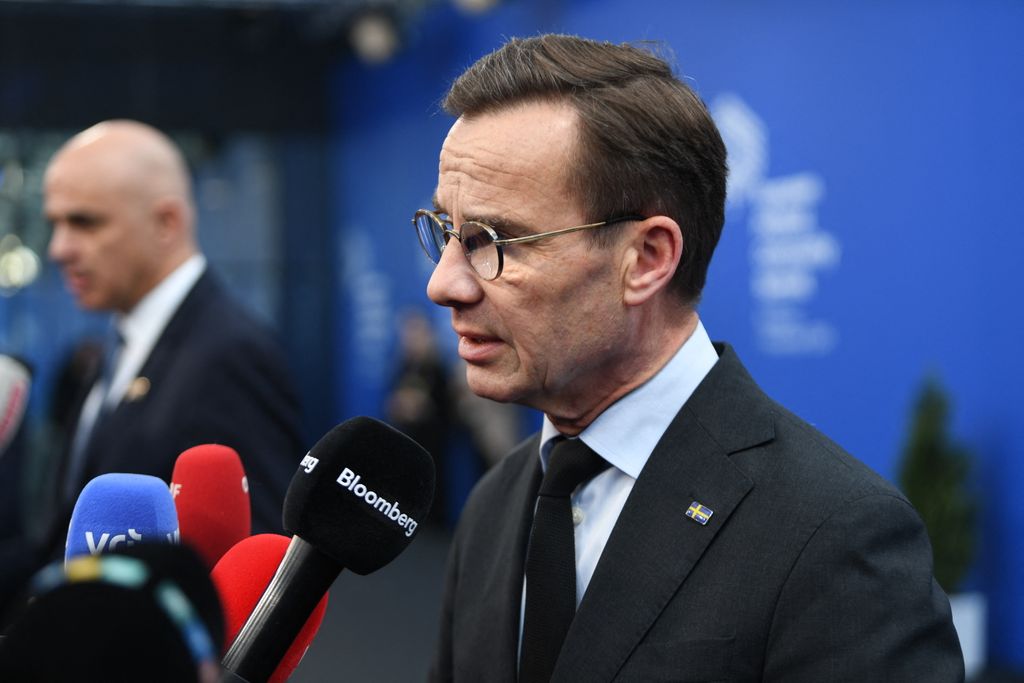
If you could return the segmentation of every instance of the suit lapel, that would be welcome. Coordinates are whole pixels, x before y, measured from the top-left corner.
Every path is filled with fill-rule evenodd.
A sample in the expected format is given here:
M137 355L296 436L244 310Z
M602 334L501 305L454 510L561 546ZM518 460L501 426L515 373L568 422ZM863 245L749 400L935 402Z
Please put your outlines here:
M488 527L492 545L467 551L474 554L472 571L481 582L481 589L473 592L478 603L471 606L473 617L469 620L479 646L474 658L485 661L490 680L502 683L514 683L518 666L518 650L520 615L526 547L532 522L534 504L541 477L538 453L539 437L532 437L506 458L500 466L504 469L496 485L497 495L492 497L486 516L479 521ZM485 556L475 557L482 552Z
M610 681L681 586L710 543L754 484L729 460L729 454L773 439L773 424L760 393L729 348L724 347L715 367L675 418L644 467L626 503L605 548L566 639L552 680L569 682L585 671L589 681ZM714 511L704 526L684 515L694 500Z
M145 377L151 385L141 396L132 397L128 393L123 400L121 406L137 401L144 401L148 392L158 385L172 371L176 356L185 345L188 337L194 333L194 328L204 309L221 294L217 279L206 269L187 294L168 321L139 371L136 379Z
M533 461L533 467L523 468L530 476L519 476L516 486L517 490L511 499L522 501L516 520L515 536L516 540L506 566L508 571L505 586L506 593L509 599L504 603L512 606L512 613L506 617L511 627L511 638L506 641L510 647L509 655L512 663L511 671L518 671L518 649L521 613L521 607L526 555L534 512L536 497L542 476L538 454L539 438L530 440L527 446L527 458ZM524 490L528 493L524 496L517 495Z

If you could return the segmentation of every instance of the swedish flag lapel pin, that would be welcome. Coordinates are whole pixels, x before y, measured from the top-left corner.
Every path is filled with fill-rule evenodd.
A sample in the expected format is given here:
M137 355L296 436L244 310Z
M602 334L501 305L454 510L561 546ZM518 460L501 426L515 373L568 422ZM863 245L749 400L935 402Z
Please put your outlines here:
M696 501L693 501L690 505L685 514L696 522L702 525L706 525L713 514L713 510L703 505Z

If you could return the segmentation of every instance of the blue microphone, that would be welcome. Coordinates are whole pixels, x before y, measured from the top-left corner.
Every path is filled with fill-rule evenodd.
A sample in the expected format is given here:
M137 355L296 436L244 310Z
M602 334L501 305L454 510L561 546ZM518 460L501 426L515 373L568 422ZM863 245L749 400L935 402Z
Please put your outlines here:
M84 487L76 502L69 526L64 561L86 554L96 555L140 543L180 543L180 537L177 513L168 486L163 480L149 475L122 473L109 473L94 478Z

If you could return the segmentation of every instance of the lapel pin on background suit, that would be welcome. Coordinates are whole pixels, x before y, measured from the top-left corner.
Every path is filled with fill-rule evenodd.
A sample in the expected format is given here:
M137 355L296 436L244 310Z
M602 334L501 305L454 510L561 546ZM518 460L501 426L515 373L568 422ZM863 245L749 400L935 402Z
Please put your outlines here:
M685 514L696 522L705 526L713 514L713 510L703 505L697 501L693 501L690 505Z
M151 387L149 379L143 376L139 376L133 380L125 392L124 399L127 402L134 402L142 399L147 395Z

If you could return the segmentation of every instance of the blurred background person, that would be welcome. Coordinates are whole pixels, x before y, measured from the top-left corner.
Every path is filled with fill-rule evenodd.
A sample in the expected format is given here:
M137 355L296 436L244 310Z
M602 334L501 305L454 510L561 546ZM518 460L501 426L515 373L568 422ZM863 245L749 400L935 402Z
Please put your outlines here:
M397 366L386 408L388 420L397 428L412 438L429 452L434 460L436 477L433 502L428 522L441 527L446 524L447 506L447 490L445 483L446 458L454 413L448 381L449 372L438 350L435 335L426 316L416 310L408 310L400 320L399 348Z
M480 474L494 466L525 436L524 427L527 417L531 419L536 416L530 411L526 411L514 404L497 402L478 396L471 391L466 381L466 370L465 361L460 360L454 364L449 377L457 416L459 421L468 431L474 451L479 455L482 468Z
M198 251L189 173L180 151L162 132L139 122L122 120L102 122L71 138L52 159L44 179L44 213L53 230L48 251L80 308L113 313L113 334L102 357L79 392L63 428L63 456L52 472L56 501L52 548L56 548L78 493L88 480L106 472L134 472L169 479L177 456L188 447L204 443L222 443L239 451L247 474L253 508L253 531L280 531L283 494L304 447L299 434L299 404L282 355L270 332L231 298Z
M465 362L457 358L451 363L440 351L437 335L429 318L420 310L414 308L403 312L400 321L397 364L386 406L387 420L423 446L433 456L437 476L429 523L439 528L453 528L472 484L488 469L492 467L523 438L524 409L512 404L501 403L477 396L469 388L465 379Z

